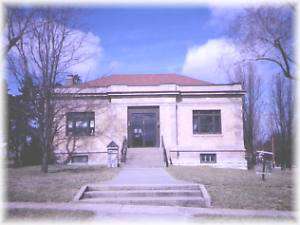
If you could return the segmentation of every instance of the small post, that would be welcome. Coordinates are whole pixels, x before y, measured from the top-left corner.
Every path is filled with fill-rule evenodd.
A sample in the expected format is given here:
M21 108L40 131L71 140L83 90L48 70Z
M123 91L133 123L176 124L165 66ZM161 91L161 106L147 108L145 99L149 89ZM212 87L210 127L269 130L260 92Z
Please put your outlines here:
M113 141L111 141L107 147L108 159L108 167L112 168L120 166L119 165L119 146Z
M263 163L262 176L262 180L265 181L265 174L266 170L265 159L263 159Z

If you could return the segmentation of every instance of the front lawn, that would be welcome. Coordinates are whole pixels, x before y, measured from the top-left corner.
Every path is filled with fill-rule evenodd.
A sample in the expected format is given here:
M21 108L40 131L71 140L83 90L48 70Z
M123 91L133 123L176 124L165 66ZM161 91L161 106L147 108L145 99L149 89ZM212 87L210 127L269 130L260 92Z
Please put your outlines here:
M168 172L177 179L204 184L212 200L212 206L216 208L254 209L292 210L294 202L294 184L292 171L286 170L287 171L274 170L272 174L266 178L266 181L262 181L260 177L256 174L254 170L220 169L221 168L202 167L172 166L166 169Z
M80 188L82 186L88 183L95 183L109 180L117 174L120 168L109 168L102 166L49 166L49 173L46 174L40 171L40 166L30 166L32 167L12 168L7 169L6 177L7 201L38 202L67 202L72 200L74 196Z

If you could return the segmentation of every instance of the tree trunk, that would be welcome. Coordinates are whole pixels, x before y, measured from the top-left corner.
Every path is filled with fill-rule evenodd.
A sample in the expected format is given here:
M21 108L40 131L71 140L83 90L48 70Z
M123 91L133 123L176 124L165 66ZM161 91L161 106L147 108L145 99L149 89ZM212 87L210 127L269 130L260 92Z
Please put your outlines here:
M17 148L16 161L16 165L17 167L21 167L22 165L21 153L23 149L22 144L20 144Z
M42 172L47 173L48 171L48 158L49 148L49 144L48 139L49 141L49 129L51 129L49 126L49 101L46 97L44 105L44 114L43 119L42 134L43 132L42 139L43 152L42 157L42 163L41 168ZM47 97L47 94L46 95Z
M43 150L42 161L42 166L41 168L42 172L47 173L48 171L48 152L46 147L45 146Z

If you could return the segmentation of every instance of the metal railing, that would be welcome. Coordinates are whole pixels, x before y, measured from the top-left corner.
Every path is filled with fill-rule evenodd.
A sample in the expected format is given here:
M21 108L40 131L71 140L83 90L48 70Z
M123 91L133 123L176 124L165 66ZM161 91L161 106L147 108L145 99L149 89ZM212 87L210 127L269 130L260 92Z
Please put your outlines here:
M126 162L127 154L127 140L125 136L122 144L121 155L121 162L124 163Z
M163 151L164 161L167 168L169 166L169 162L167 156L167 154L164 142L163 136L161 136L161 146Z

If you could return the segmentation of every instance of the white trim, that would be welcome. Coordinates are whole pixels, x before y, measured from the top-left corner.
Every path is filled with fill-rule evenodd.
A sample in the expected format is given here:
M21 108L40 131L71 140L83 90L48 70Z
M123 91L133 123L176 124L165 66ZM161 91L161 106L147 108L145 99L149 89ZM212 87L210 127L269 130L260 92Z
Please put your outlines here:
M222 133L220 134L193 134L194 137L222 137L225 135Z

